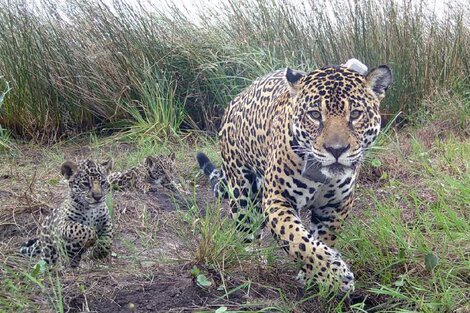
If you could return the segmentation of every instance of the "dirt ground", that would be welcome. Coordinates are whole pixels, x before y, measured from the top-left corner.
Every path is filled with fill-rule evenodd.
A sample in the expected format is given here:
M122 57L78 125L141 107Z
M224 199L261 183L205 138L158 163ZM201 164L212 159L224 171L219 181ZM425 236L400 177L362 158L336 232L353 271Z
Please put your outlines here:
M62 292L65 307L68 312L184 312L213 311L223 306L230 310L245 310L270 312L269 307L279 302L281 297L287 297L293 301L300 301L305 295L303 288L294 279L296 271L295 267L286 263L267 269L255 264L231 272L231 276L222 277L218 272L208 269L209 279L214 283L208 288L199 287L191 275L191 268L196 265L194 260L195 238L191 238L190 225L181 218L194 202L189 195L172 195L163 190L154 193L146 194L135 192L117 192L113 194L114 223L116 229L112 256L106 260L97 262L85 257L78 272L61 271ZM45 150L37 151L25 145L20 157L9 157L0 168L0 258L3 264L9 264L11 255L18 256L18 247L26 240L34 236L42 218L63 201L67 186L58 173L61 160L54 160ZM196 186L196 206L201 209L214 202L205 178L186 177L185 185L191 189ZM72 147L64 150L64 158L77 160L92 155L92 149ZM300 311L324 312L316 300L310 300L300 305ZM373 173L365 177L364 184L378 184L380 173ZM47 311L47 301L38 296L36 300L38 306L31 311ZM195 168L180 171L180 178L198 172ZM133 148L126 144L113 153L122 154ZM26 270L33 265L25 261L15 267ZM359 198L359 207L368 205L367 198ZM361 301L366 297L359 292L355 296L357 301ZM366 300L372 304L379 303L380 298ZM284 286L290 287L279 289L270 286ZM216 286L225 286L225 291ZM227 295L227 290L236 290Z

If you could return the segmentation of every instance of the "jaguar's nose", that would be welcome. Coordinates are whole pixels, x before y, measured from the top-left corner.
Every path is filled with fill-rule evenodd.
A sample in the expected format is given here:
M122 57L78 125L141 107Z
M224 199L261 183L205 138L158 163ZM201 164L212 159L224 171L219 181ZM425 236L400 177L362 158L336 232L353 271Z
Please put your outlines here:
M340 156L350 148L350 147L349 143L347 146L343 146L337 147L328 146L324 145L325 150L330 153L338 160Z
M92 193L93 200L94 198L96 201L100 201L103 197L102 193Z

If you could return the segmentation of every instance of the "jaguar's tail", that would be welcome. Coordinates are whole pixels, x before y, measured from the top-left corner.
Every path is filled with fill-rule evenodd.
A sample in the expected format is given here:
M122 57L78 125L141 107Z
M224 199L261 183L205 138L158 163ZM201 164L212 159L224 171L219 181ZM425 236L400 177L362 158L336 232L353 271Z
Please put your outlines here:
M215 166L203 152L199 152L196 156L199 166L203 174L209 177L210 185L211 183L211 188L215 196L218 197L227 198L228 194L226 186L227 186L225 176L223 172L215 167Z
M40 238L33 238L35 239L31 239L21 245L20 249L20 253L26 256L30 257L34 257L40 254L39 239Z

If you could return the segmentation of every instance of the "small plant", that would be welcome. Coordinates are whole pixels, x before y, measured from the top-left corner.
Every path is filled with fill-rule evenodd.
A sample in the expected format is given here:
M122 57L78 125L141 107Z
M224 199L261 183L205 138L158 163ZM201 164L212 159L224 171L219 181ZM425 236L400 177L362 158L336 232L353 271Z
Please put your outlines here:
M106 196L106 205L108 209L109 213L109 215L112 221L114 221L115 217L114 207L113 202L113 193L111 190Z
M195 279L197 284L201 287L206 288L211 286L212 284L212 283L201 271L197 266L193 266L192 271L191 269L191 274Z
M244 243L249 234L238 230L235 221L227 216L223 216L218 205L210 207L209 205L205 210L205 216L199 216L194 219L194 230L198 235L199 240L195 254L196 261L200 263L218 270L223 270L239 263L244 260L259 256L261 251L250 251L257 243L250 244ZM260 220L250 225L254 233L260 228L262 222ZM248 212L246 216L251 218L252 221L256 221L255 215Z

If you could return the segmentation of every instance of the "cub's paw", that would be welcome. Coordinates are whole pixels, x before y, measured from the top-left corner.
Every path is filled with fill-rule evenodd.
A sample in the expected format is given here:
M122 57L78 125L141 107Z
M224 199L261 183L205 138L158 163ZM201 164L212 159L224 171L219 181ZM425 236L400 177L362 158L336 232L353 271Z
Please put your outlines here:
M94 259L101 259L105 258L110 255L111 252L112 242L109 238L99 238L96 244L93 248L91 252L91 257Z

